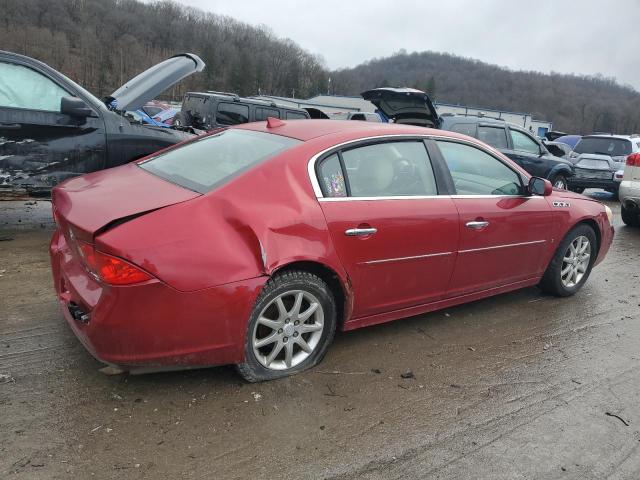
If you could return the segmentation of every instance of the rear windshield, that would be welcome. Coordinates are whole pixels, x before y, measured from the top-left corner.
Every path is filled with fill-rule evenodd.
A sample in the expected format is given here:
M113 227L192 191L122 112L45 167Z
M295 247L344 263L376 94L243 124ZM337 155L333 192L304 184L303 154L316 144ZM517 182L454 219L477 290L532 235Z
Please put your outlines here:
M166 180L199 193L206 193L225 183L239 174L277 154L300 143L301 141L278 135L251 131L230 129L187 143L183 146L158 155L138 164L141 168Z
M599 154L611 156L623 156L631 153L631 142L624 139L600 137L587 137L580 140L573 151L579 154L585 153L588 154Z

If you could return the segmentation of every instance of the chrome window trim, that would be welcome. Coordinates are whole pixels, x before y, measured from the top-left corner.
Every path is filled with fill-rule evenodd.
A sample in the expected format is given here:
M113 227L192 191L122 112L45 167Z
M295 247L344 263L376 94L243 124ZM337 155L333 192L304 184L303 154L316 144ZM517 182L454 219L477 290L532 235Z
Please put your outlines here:
M506 248L513 247L530 245L544 243L547 241L543 239L544 240L539 240L510 244L498 245L494 246L463 250L459 250L458 253L468 253L485 251L489 250Z
M488 149L476 142L449 136L435 135L405 134L385 134L355 139L340 143L327 148L314 155L309 159L307 167L308 175L316 198L321 201L378 200L452 198L536 198L536 196L516 195L444 195L422 196L401 196L379 197L324 197L315 170L317 160L321 157L330 152L337 151L348 145L374 140L396 139L417 140L424 140L428 139L450 141L470 146L478 149L494 158L513 171L522 179L521 173L505 163L502 159L498 158L492 148Z
M372 265L393 262L401 261L418 259L434 257L447 256L452 255L454 252L440 252L438 253L428 254L413 256L392 258L376 260L372 260L363 262L363 264L368 265Z
M364 197L321 197L317 199L320 203L331 202L360 201L370 201L391 200L395 201L400 200L445 199L487 199L510 198L535 199L541 199L545 197L534 195L530 196L514 195L437 195L435 196L398 196Z

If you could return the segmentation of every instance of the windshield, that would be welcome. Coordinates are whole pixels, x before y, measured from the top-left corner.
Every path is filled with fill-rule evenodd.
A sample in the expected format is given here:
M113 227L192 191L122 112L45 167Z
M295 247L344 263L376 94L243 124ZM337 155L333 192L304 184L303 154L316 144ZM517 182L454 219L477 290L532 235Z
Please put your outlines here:
M206 193L227 182L232 178L275 155L300 143L299 140L267 133L230 129L186 143L182 146L151 158L138 165L143 169L173 183L200 193Z
M594 137L585 137L575 147L574 151L579 154L585 153L588 154L598 154L612 156L623 156L631 154L631 142L627 140L618 138Z

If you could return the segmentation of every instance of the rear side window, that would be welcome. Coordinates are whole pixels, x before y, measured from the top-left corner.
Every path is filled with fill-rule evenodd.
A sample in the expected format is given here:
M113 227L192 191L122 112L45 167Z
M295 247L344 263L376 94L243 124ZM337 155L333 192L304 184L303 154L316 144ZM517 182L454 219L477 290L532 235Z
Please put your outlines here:
M338 154L333 154L322 162L318 170L318 174L324 197L347 197L347 192L344 177Z
M351 197L407 196L416 196L437 195L437 189L434 175L426 149L422 141L405 141L401 142L388 142L360 147L344 151L342 155Z
M507 149L508 147L506 132L504 128L500 127L478 126L478 139L487 144L495 148L501 149Z
M182 146L158 155L139 164L141 168L166 180L199 193L205 193L214 189L256 165L283 151L301 143L299 140L267 133L230 129L189 142Z
M249 107L246 105L222 102L218 104L216 118L216 123L220 125L235 125L249 122Z
M439 141L438 145L448 167L455 185L457 194L464 195L519 195L522 191L520 176L496 158L477 148L453 142Z
M458 133L473 137L477 136L476 135L476 125L472 123L458 123L452 125L449 130Z
M280 112L276 109L264 108L258 107L255 111L255 121L260 121L265 120L269 117L280 118Z
M580 140L574 149L575 152L579 154L599 154L611 156L620 156L629 155L632 150L631 141L619 138L593 137L585 137Z
M286 119L305 119L308 117L304 114L299 112L287 111L286 112Z

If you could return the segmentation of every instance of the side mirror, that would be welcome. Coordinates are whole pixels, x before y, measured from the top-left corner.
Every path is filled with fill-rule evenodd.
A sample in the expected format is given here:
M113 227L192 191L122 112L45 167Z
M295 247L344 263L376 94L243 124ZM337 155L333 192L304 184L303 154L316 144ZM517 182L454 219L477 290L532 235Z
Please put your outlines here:
M546 196L551 195L553 189L552 185L550 181L539 177L531 177L528 186L528 191L530 195Z
M65 114L73 117L84 118L91 116L93 114L93 110L88 107L84 101L77 97L70 96L62 97L60 110L62 114Z

